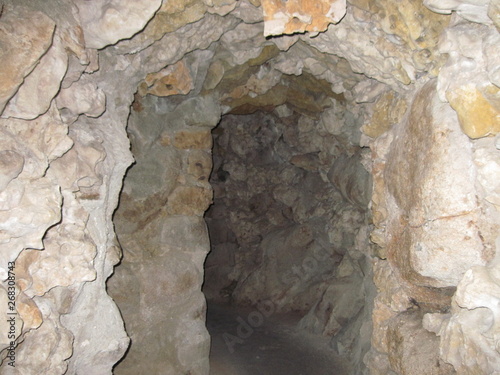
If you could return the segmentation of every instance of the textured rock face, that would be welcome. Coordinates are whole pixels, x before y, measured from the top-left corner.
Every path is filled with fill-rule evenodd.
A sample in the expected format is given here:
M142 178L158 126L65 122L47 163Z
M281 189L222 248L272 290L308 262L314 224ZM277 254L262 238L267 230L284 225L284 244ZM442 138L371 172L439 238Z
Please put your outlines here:
M402 373L425 373L492 374L497 372L499 356L495 349L498 344L496 310L491 304L498 300L497 267L496 254L498 250L499 216L495 197L498 184L491 179L498 175L499 156L492 135L496 134L499 114L496 97L499 88L494 85L487 40L496 40L498 33L486 16L486 5L456 3L445 5L465 18L485 24L471 24L457 17L442 35L438 49L450 55L435 82L429 82L414 94L408 114L383 133L381 129L374 133L372 124L364 128L366 134L379 137L372 143L374 188L372 199L375 229L370 238L379 245L378 256L382 259L375 264L375 279L379 292L374 301L372 349L364 359L373 374ZM417 341L404 340L405 334L394 335L396 327L413 326L413 337L427 337L436 349L423 348ZM409 362L399 361L412 346L419 359L419 365L408 367ZM442 6L435 2L426 2L433 11ZM425 369L419 368L423 362L429 364ZM435 353L438 347L440 355L436 360ZM437 336L430 336L425 331L433 332Z
M32 71L41 57L48 49L51 46L54 33L55 23L45 14L19 6L15 7L4 4L2 9L6 12L2 16L1 30L2 46L1 58L4 64L0 78L1 84L0 95L0 109L3 110L7 102L16 92L26 76ZM23 20L23 22L18 22L18 20Z
M125 255L121 265L108 284L110 291L121 310L133 343L126 357L115 370L115 374L136 374L140 372L172 374L186 373L199 374L208 373L209 337L204 325L205 301L200 289L203 278L203 263L209 248L208 232L202 216L212 200L212 191L208 178L211 168L211 136L209 128L215 124L207 122L191 126L182 118L193 116L191 111L177 111L176 122L165 121L163 114L154 111L169 103L164 99L149 96L141 100L140 110L132 112L127 126L136 163L127 174L115 220L119 240ZM154 349L150 347L150 342L156 342ZM161 337L168 331L168 338Z
M301 329L332 337L332 348L351 359L358 374L495 374L500 366L499 341L500 266L498 262L500 215L500 6L498 0L414 1L351 0L347 1L201 0L163 1L5 0L0 6L0 239L1 311L15 301L16 321L10 325L4 312L0 321L1 372L21 374L208 373L208 336L204 326L203 263L211 245L213 251L206 263L207 297L254 303L264 300L281 309L302 310ZM211 244L203 216L211 201L212 147L215 152L212 181L216 205L209 210ZM123 363L112 370L129 346L130 337L133 343ZM16 368L9 366L9 350L15 352Z
M264 35L266 36L298 33L307 31L314 35L318 35L319 32L325 31L330 23L338 23L346 13L346 0L322 0L318 1L302 0L294 0L283 2L276 0L264 0L262 3L265 24Z

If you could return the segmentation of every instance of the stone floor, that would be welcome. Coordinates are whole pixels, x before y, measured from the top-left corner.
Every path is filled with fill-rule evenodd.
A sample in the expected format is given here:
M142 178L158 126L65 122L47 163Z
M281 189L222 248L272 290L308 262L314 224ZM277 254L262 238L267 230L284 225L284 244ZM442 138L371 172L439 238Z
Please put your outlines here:
M295 328L300 317L293 314L277 314L269 313L263 314L256 309L236 308L225 305L219 305L209 304L207 316L207 326L212 338L212 343L210 355L210 375L347 375L351 374L347 366L328 346L328 340L321 337L312 336Z

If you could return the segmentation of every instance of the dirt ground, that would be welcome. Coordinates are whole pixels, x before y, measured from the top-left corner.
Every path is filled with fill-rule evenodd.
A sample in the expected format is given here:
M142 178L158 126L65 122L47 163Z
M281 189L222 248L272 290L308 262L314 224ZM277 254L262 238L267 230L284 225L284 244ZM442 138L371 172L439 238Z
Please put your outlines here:
M352 375L344 361L338 357L328 345L329 340L323 337L310 335L296 328L300 316L292 314L275 314L268 311L248 308L236 308L225 305L208 304L207 326L212 339L210 357L211 375Z

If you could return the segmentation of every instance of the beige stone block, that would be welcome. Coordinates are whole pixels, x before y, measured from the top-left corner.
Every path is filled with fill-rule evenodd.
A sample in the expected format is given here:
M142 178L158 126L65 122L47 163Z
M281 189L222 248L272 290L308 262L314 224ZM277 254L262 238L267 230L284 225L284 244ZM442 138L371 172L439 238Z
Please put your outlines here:
M190 92L194 86L193 79L187 66L183 60L177 63L169 66L156 73L147 74L145 81L144 81L146 85L142 84L139 87L139 94L143 96L150 94L163 97L165 96L176 95L180 94L184 95Z
M392 91L381 96L375 105L374 108L372 117L369 123L363 126L361 130L370 137L375 138L382 134L392 127L395 124L401 121L407 109L407 104L405 100L397 96Z
M467 85L447 92L446 96L453 109L457 112L462 131L471 138L479 138L490 135L496 134L500 132L500 113L484 96L474 85Z

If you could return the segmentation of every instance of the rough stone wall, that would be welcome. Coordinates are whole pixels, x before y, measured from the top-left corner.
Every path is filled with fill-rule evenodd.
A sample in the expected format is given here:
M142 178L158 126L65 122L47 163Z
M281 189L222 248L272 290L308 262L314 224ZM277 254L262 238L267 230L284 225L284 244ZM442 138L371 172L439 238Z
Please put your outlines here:
M499 35L494 15L498 10L496 3L477 5L459 1L449 8L429 0L425 4L431 9L446 14L455 12L447 29L441 35L436 49L448 57L436 78L424 84L415 83L413 92L406 94L407 114L372 141L374 189L372 202L374 225L371 238L378 245L377 254L379 259L374 264L374 279L378 289L373 316L374 327L371 352L364 358L372 374L497 374L499 366L498 342L498 243L499 223L498 188L500 160L497 135L500 122L497 72Z
M211 151L212 142L211 129L218 122L218 117L208 118L202 111L196 124L188 122L199 108L203 99L189 101L177 106L173 111L167 98L148 96L144 98L137 97L127 127L135 163L127 173L118 209L114 217L118 238L124 252L124 259L108 283L109 291L120 308L133 344L124 359L115 369L114 374L160 373L165 374L208 374L208 355L210 340L205 327L205 300L200 287L203 281L203 264L210 247L207 228L202 216L212 201L212 190L208 180L212 166ZM213 107L201 106L216 113L218 108L213 100L207 98L204 103L210 103Z
M202 226L200 216L208 201L206 184L195 180L207 171L207 144L198 149L175 147L176 142L204 141L208 136L192 134L202 124L215 125L220 114L248 114L260 109L271 111L285 104L296 115L320 120L328 133L340 132L331 101L346 98L357 121L346 121L354 128L361 125L364 136L360 139L349 130L346 143L372 149L372 164L364 163L374 176L371 240L378 246L370 256L378 295L374 302L372 348L364 360L372 374L495 374L499 369L498 338L500 286L498 273L499 175L500 6L498 1L400 1L356 0L331 2L328 17L308 1L290 1L288 5L271 0L100 1L43 1L3 0L0 9L0 93L1 127L0 200L2 303L6 308L13 295L8 282L9 262L15 261L16 307L15 342L11 344L7 319L0 319L0 342L3 358L15 346L16 368L10 368L6 357L0 371L24 374L109 374L129 343L118 308L106 292L106 283L121 255L112 220L125 171L133 161L125 128L134 101L133 119L140 118L141 106L149 113L162 113L167 134L141 134L155 144L134 143L137 150L165 150L166 162L182 167L137 175L153 184L162 181L168 185L156 190L127 187L166 199L160 211L172 225L165 227L150 219L160 230L145 247L161 252L183 237L164 228L178 228L181 221ZM200 236L193 245L198 250L182 259L187 249L179 249L178 262L192 263L192 283L184 296L192 296L191 311L202 311L200 264L208 245ZM184 318L200 332L199 340L177 338L175 351L166 354L179 367L187 354L206 350L206 334L201 327L202 317ZM144 298L144 309L122 313L146 314L151 305L148 299L159 294L146 279L137 284L133 273L125 285L152 287L129 295ZM169 100L133 99L135 94L173 95ZM338 293L332 284L321 297L324 302ZM206 373L206 358L200 358L198 373ZM193 208L188 197L198 194L200 204ZM119 222L126 236L130 223ZM307 326L317 327L312 313ZM154 165L147 154L141 163ZM189 162L202 157L201 167ZM155 214L155 204L143 212ZM289 35L264 38L284 31ZM307 164L309 156L294 161ZM341 195L349 190L337 187ZM342 174L331 172L334 180Z

